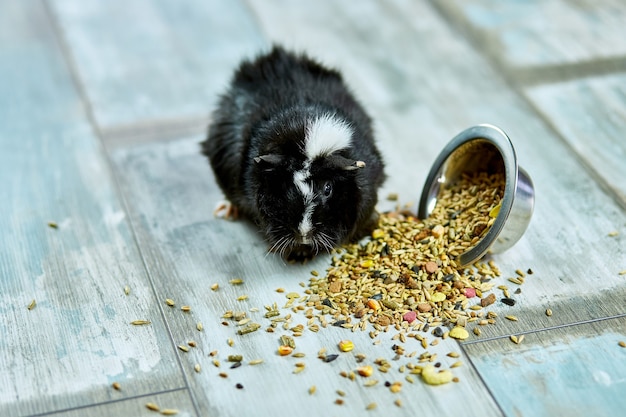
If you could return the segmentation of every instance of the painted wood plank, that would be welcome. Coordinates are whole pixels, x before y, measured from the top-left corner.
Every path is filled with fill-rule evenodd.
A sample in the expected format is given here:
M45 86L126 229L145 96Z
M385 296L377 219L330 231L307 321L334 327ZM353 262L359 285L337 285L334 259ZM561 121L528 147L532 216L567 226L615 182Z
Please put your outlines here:
M514 270L532 268L536 273L527 279L514 307L498 303L489 309L500 315L499 325L482 327L483 337L488 337L623 314L624 276L618 273L624 269L626 216L623 210L584 169L576 160L576 154L548 129L527 104L509 89L501 77L426 5L397 1L386 3L386 10L372 2L358 8L335 6L332 19L317 7L290 7L283 3L273 8L253 2L260 21L272 41L285 42L294 47L314 51L326 59L340 62L346 76L366 103L377 122L378 137L389 165L388 180L382 194L402 190L401 200L416 200L431 163L449 139L469 125L484 122L496 124L509 133L516 148L519 163L528 171L535 183L536 203L533 219L525 235L512 250L492 257L505 274L494 284L509 286L511 293L518 288L506 280L515 275ZM518 315L518 322L504 320L503 315ZM342 29L345 21L350 21L353 28L349 33ZM559 312L551 317L544 315L547 307ZM607 236L612 231L619 231L618 237ZM328 30L318 30L324 21ZM284 13L290 19L279 20ZM332 50L323 46L333 44ZM498 300L503 293L497 290Z
M206 161L198 153L199 136L163 143L116 149L113 156L129 206L132 220L151 275L156 281L159 300L172 299L177 304L164 312L174 339L183 346L191 340L198 346L179 354L202 415L309 416L312 410L325 410L331 414L360 415L369 403L375 402L379 405L372 415L387 415L391 409L395 415L413 415L416 410L424 410L425 414L440 412L463 413L463 398L482 398L478 407L483 415L500 415L471 367L460 368L454 372L465 383L433 388L425 385L414 375L414 384L408 383L399 368L417 360L401 356L386 375L379 371L373 376L380 381L376 387L365 387L363 378L352 381L339 375L341 371L354 371L358 365L354 353L365 353L369 364L380 357L393 361L391 333L380 337L380 345L375 345L367 332L354 332L332 326L317 333L308 330L295 339L297 351L305 354L304 358L280 357L277 353L280 335L292 333L279 326L272 334L266 331L272 322L264 316L266 306L277 302L283 317L291 313L290 327L302 324L306 330L307 320L304 315L283 307L287 303L286 293L296 292L303 296L305 289L299 284L308 282L313 269L324 271L329 263L328 256L320 256L304 266L285 264L277 256L267 255L265 242L250 224L213 218L212 209L221 196ZM234 321L222 317L227 310L244 312L263 327L252 334L239 335ZM460 351L457 343L451 338L427 349L441 358L442 367L449 367L455 361L445 356L450 351ZM336 361L327 364L316 357L321 348L340 355ZM353 353L341 353L336 345L346 337L357 345ZM393 394L384 385L385 381L403 381L402 393ZM425 349L414 339L406 343L406 351L421 354ZM243 355L243 365L232 370L227 357L234 354ZM304 372L297 374L293 372L298 361L305 364ZM232 278L243 278L243 285L231 285ZM250 365L249 360L264 359L261 365ZM191 312L182 313L179 308L184 305L190 306ZM308 395L308 389L314 385L318 388L314 395ZM400 409L393 402L398 399L404 404ZM196 327L199 321L205 330L199 332ZM337 399L343 399L344 405L334 404ZM345 391L345 398L337 394L337 390ZM246 300L238 301L239 296L249 296ZM214 283L220 286L216 291L211 289ZM219 368L214 365L213 360L219 360ZM285 293L275 292L281 286ZM194 371L197 363L202 371Z
M511 2L500 2L496 0L474 0L470 1L432 2L457 24L470 31L479 38L485 52L489 53L508 68L536 68L577 64L596 61L599 67L621 62L626 55L626 43L624 39L623 23L626 17L626 5L620 0L585 1L573 2L562 0Z
M82 417L87 415L91 417L125 416L140 417L153 417L160 414L155 411L175 413L175 417L184 417L197 416L189 391L185 389L181 389L168 392L125 399L123 400L113 400L109 402L92 406L81 407L50 414L47 414L54 417ZM157 406L158 410L151 409L145 406L150 403Z
M472 362L506 414L520 416L550 416L557 415L580 416L610 416L621 415L626 405L626 399L623 394L626 390L626 349L618 345L618 341L626 341L626 317L526 334L522 343L518 346L507 339L501 339L464 345L464 350L470 355Z
M43 413L184 386L184 381L149 281L135 244L103 151L88 122L84 104L77 93L42 2L5 1L0 14L0 112L0 202L0 293L2 297L0 310L0 415L25 415ZM113 392L109 384L117 380L127 387L122 393ZM134 327L129 323L138 319L150 319L153 325ZM130 295L124 293L124 286L130 286ZM32 299L37 304L29 311Z
M195 0L185 2L155 1L80 1L54 0L50 3L58 20L98 125L106 135L126 134L130 131L154 128L153 123L161 130L181 125L203 123L218 93L228 80L231 66L244 54L254 52L259 45L261 37L256 24L239 1L228 2Z
M525 92L527 96L546 117L554 128L576 151L592 171L622 203L626 208L626 163L626 142L623 133L626 129L626 72L614 75L590 78L529 88Z

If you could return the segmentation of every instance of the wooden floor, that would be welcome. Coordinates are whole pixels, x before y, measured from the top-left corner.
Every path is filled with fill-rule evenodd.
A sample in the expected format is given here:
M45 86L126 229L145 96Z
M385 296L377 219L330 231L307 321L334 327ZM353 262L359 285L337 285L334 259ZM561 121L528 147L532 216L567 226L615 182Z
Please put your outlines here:
M178 410L179 416L610 416L623 415L626 405L626 349L617 344L626 338L626 4L623 0L506 2L498 0L311 2L248 0L40 0L5 0L0 3L0 381L0 416L152 416L145 403ZM531 225L516 247L492 258L504 273L495 284L518 288L507 280L516 270L532 268L513 307L496 302L490 311L518 317L518 321L499 320L461 343L449 338L427 349L447 368L459 359L463 365L453 370L460 382L435 387L407 379L400 367L416 360L406 357L393 361L391 331L374 344L367 333L332 327L297 338L297 350L307 356L282 358L275 353L281 331L237 335L235 324L222 325L225 310L244 310L267 328L263 306L288 301L276 288L302 294L313 270L325 271L330 259L324 255L305 265L287 265L267 252L265 242L249 224L215 219L211 211L222 197L199 150L213 106L238 61L266 49L273 41L304 51L339 69L375 120L377 138L387 162L389 178L381 192L380 211L395 207L383 197L394 191L414 209L432 162L448 141L461 130L478 123L497 124L511 136L519 161L535 183L536 205ZM356 368L355 352L392 361L390 372L374 374L380 383L370 388L339 374ZM354 351L326 364L316 357L321 348L337 354L337 342L347 337L357 345ZM227 357L242 353L243 366L231 370ZM403 381L402 391L393 395L383 382ZM425 351L417 340L406 341L405 351ZM304 315L293 314L291 325L306 323ZM295 362L305 362L305 371L294 375ZM508 336L525 336L522 344L512 343ZM149 320L150 325L132 326L134 320ZM243 285L230 285L232 278L243 278ZM185 352L176 346L197 342ZM458 359L445 356L451 350L460 354Z

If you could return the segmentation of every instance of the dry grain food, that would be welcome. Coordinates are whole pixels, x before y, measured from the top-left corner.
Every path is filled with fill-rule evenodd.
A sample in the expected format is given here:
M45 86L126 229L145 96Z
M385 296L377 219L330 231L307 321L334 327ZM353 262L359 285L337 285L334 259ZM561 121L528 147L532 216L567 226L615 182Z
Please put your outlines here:
M342 327L365 330L370 323L377 333L389 326L407 326L410 320L417 325L446 323L463 327L471 320L470 308L479 310L493 303L496 298L491 294L482 299L482 305L471 306L468 300L476 295L482 296L491 290L493 278L501 274L494 262L478 262L468 267L462 267L454 260L457 256L474 246L487 232L495 220L504 192L504 174L479 173L472 175L464 175L454 184L440 191L436 206L428 219L420 220L408 213L399 211L381 214L376 227L369 239L345 246L333 257L331 266L324 277L312 276L304 307L317 309L322 315L331 314ZM514 279L520 283L523 277L519 275Z

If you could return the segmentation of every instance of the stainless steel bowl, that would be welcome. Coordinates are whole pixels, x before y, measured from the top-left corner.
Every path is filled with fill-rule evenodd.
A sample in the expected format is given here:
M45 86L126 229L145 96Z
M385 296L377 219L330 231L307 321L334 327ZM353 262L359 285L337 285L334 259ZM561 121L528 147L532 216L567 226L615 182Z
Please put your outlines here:
M418 209L418 216L425 220L434 210L440 189L448 184L453 184L463 173L484 172L490 173L505 172L505 188L501 208L492 226L481 240L473 247L458 256L456 260L461 266L473 263L481 258L488 252L501 253L513 246L521 237L528 227L534 207L534 186L529 176L518 164L516 154L511 140L500 128L485 123L464 130L451 140L438 156L425 182Z

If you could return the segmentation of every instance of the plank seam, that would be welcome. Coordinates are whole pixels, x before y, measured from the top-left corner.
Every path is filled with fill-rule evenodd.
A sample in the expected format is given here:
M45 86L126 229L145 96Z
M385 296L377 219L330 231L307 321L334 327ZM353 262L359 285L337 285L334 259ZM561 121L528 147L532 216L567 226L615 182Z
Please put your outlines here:
M127 223L139 258L151 287L154 299L159 310L160 315L170 340L170 345L177 363L184 382L184 389L188 390L196 415L200 415L198 403L190 386L189 379L177 350L170 324L167 320L163 306L158 297L158 293L144 253L139 243L134 225L130 220L128 203L122 191L119 178L115 171L110 156L107 152L102 133L95 119L92 106L87 96L85 87L81 80L74 60L64 35L61 23L58 19L49 0L41 0L52 26L55 38L58 44L75 87L85 109L87 119L100 143L104 160L108 169L108 173L112 180L112 186L125 214Z

